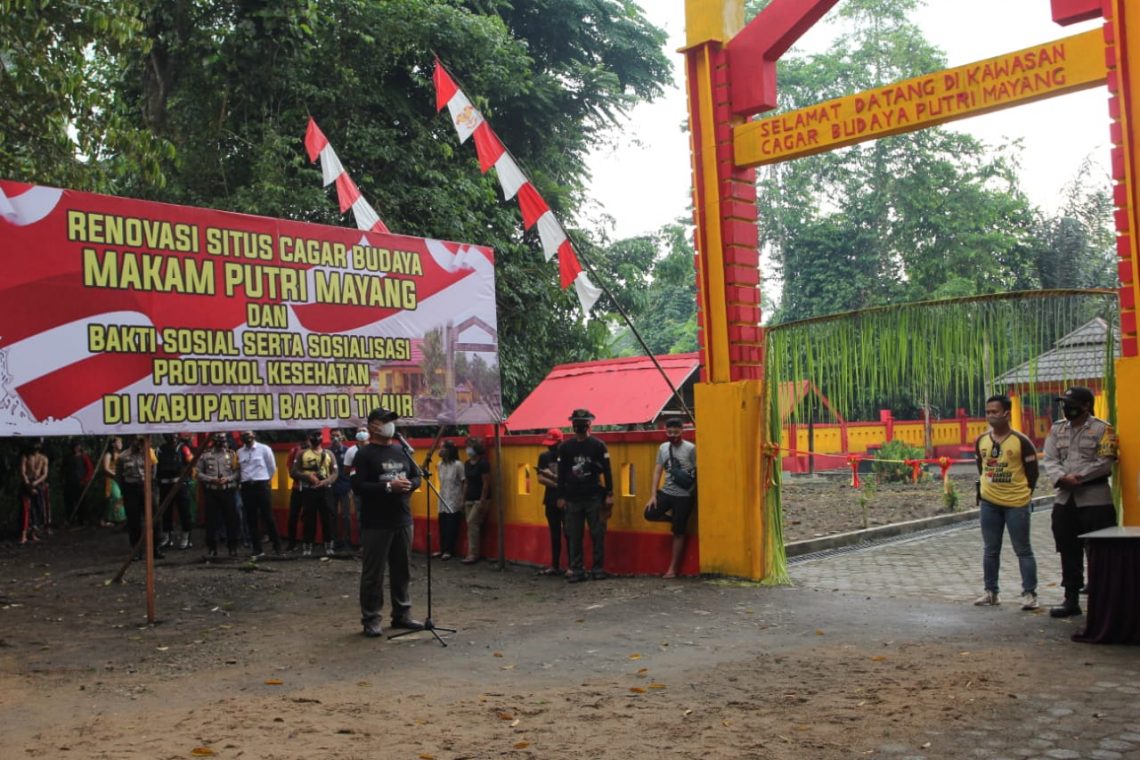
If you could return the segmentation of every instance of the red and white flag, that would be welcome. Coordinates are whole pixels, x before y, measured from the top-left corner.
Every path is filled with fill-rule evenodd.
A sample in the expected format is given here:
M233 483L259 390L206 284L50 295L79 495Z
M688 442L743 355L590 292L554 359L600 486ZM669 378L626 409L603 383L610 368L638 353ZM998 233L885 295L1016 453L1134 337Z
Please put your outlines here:
M335 183L337 191L340 210L342 214L352 208L357 227L362 230L384 233L390 232L369 203L365 200L360 191L343 167L333 148L312 117L309 118L304 141L311 163L320 159L324 187Z
M563 288L574 286L584 313L588 315L603 291L590 281L580 264L570 241L548 205L518 166L484 118L450 77L437 58L434 73L437 112L447 107L461 143L472 137L483 174L494 167L506 201L517 196L525 228L529 230L536 226L547 262L556 255L559 259L560 281Z

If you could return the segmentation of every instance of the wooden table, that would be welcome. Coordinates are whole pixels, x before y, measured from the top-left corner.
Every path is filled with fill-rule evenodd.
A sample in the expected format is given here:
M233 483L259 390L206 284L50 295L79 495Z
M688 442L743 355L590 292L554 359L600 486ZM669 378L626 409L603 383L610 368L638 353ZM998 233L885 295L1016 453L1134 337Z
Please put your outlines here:
M1088 595L1085 630L1073 635L1073 640L1092 643L1140 644L1140 526L1119 526L1087 533L1080 536L1087 541L1088 569Z

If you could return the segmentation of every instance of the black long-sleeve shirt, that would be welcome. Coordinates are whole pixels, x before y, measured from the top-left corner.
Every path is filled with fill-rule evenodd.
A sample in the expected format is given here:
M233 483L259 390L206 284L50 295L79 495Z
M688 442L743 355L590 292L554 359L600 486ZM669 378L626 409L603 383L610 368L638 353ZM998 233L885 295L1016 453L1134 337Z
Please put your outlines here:
M613 480L610 460L607 447L601 440L589 435L585 440L580 440L576 437L564 441L558 451L559 466L558 471L559 478L558 493L559 497L571 500L593 498L599 495L613 495ZM603 481L599 485L599 474Z
M356 471L352 477L352 489L361 497L360 524L363 529L393 529L413 524L410 506L410 493L392 493L387 491L387 483L398 478L411 480L413 491L419 488L422 480L418 469L398 444L381 445L371 443L359 447L353 462Z

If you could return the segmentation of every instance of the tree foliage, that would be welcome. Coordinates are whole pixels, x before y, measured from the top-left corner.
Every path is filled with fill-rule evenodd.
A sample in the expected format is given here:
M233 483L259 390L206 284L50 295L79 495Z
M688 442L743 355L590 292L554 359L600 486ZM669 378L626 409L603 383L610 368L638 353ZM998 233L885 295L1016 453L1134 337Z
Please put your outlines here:
M610 285L617 300L622 304L653 354L679 353L697 351L696 326L696 284L694 268L694 250L691 240L692 228L686 224L675 223L666 226L654 234L617 241L597 253L605 271L617 273ZM611 317L612 329L609 352L616 355L635 355L644 353L623 319L614 313Z
M435 112L432 79L433 55L438 54L566 225L571 226L588 180L585 157L629 107L659 94L670 78L663 31L652 26L632 0L95 0L85 3L7 3L0 17L0 94L10 106L0 130L0 173L17 179L107 190L117 194L331 224L346 223L301 147L307 117L315 116L359 187L391 229L401 233L480 243L495 248L504 399L508 407L518 402L555 363L593 358L603 346L604 325L583 324L574 294L560 289L556 265L544 262L537 236L523 231L516 203L504 202L494 176L481 174L471 144L460 146L448 118ZM576 241L589 242L588 232L571 230Z
M898 302L1036 288L1103 284L1103 232L1111 230L1110 207L1096 204L1105 197L1087 186L1077 192L1060 218L1052 219L1033 208L1018 184L1017 145L990 148L968 135L942 128L931 128L772 166L761 171L760 202L761 241L776 261L782 276L781 303L773 321L780 322ZM833 11L841 30L830 50L814 55L785 57L779 64L781 109L790 110L942 69L946 59L908 19L918 0L846 0ZM1079 249L1091 269L1061 283L1050 272L1050 266Z
M0 111L0 176L17 180L92 190L111 190L116 179L133 174L152 184L161 185L160 159L171 155L171 147L112 108L114 93L110 86L116 70L128 61L145 59L148 49L139 14L139 3L131 0L95 0L45 3L32 0L5 0L0 3Z

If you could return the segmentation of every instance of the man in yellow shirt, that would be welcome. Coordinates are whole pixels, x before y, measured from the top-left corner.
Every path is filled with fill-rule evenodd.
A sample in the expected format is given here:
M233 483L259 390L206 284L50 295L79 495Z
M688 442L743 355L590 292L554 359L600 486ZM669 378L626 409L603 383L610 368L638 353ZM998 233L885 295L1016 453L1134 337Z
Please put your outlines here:
M977 438L975 445L976 462L980 478L979 504L981 529L984 547L983 557L984 595L974 603L979 606L993 606L1000 603L998 580L1003 532L1007 528L1018 560L1022 584L1021 607L1024 611L1037 609L1037 567L1030 540L1030 502L1039 474L1036 448L1029 439L1011 428L1010 422L1011 400L1002 394L987 398L985 409L986 419L990 429Z

